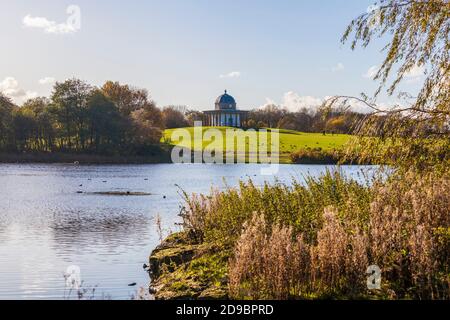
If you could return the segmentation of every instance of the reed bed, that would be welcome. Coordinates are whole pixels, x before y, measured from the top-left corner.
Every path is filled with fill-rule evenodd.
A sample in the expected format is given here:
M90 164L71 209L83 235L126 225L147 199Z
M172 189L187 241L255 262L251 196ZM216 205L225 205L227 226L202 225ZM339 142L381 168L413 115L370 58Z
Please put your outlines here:
M215 190L209 195L186 196L186 206L182 214L185 229L192 231L200 241L228 253L226 265L230 297L250 299L300 299L323 298L352 299L365 298L396 299L450 299L449 255L450 251L450 181L448 173L425 173L409 172L392 174L387 178L381 174L372 180L362 184L346 178L337 170L328 172L320 178L305 178L304 184L294 180L290 186L280 183L258 187L251 181L241 184L239 188L220 192ZM382 281L380 290L368 290L366 268L376 264L382 271Z

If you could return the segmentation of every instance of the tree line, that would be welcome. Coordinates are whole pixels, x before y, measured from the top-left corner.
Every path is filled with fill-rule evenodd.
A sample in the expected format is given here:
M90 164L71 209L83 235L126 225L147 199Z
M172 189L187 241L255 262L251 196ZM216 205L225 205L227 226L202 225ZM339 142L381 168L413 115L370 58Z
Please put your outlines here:
M137 88L117 82L108 81L100 87L93 86L81 80L73 78L55 84L50 97L40 97L28 100L20 106L15 105L8 97L0 93L0 152L54 152L87 153L114 155L145 155L158 149L164 129L179 128L193 126L195 121L203 121L203 112L191 110L184 106L170 106L158 108L145 89ZM250 111L244 126L248 128L278 128L308 132L351 133L354 124L364 118L363 114L341 110L327 111L320 109L314 112L304 109L297 112L291 112L281 106L269 105Z
M335 133L344 134L351 134L356 123L365 118L364 114L348 110L344 108L332 110L328 110L324 108L319 108L315 110L304 108L296 112L292 112L280 106L271 104L259 109L255 109L251 111L245 124L246 128L275 128L305 132Z
M55 84L50 98L40 97L28 100L22 106L17 106L6 96L0 93L0 152L67 152L105 154L145 155L158 149L163 130L167 127L173 127L179 125L188 126L187 112L182 112L176 107L158 108L145 89L136 88L116 82L109 81L100 87L95 87L79 79L70 79Z
M273 104L269 104L261 108L255 108L249 112L247 118L243 123L245 129L275 128L305 132L326 133L349 134L353 132L355 126L367 116L365 114L352 111L345 107L332 109L326 108L311 109L305 108L293 112L282 106ZM193 126L195 121L205 121L202 111L194 111L185 106L170 106L163 109L166 118L165 125L167 129Z

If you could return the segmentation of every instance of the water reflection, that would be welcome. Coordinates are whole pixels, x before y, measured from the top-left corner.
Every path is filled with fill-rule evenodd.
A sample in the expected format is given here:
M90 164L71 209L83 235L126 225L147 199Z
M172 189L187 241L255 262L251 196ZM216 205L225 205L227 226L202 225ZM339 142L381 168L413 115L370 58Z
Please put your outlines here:
M122 244L134 246L141 244L147 246L147 244L142 244L142 236L149 230L149 225L153 223L153 218L140 213L132 214L123 211L123 210L103 212L99 211L98 213L85 215L85 212L81 212L78 210L68 212L53 221L51 228L54 240L58 245L55 249L70 247L82 248L88 251L90 247L101 246L107 246L113 249Z

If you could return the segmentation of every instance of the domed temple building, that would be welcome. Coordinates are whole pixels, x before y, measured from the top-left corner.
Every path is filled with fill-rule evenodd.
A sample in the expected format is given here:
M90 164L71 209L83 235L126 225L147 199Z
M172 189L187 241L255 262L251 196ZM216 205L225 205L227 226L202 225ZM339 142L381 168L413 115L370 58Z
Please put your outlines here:
M204 126L221 126L238 127L242 127L244 122L246 120L248 112L246 111L241 111L237 110L237 105L235 99L230 95L229 95L226 90L224 94L218 97L215 103L215 110L209 111L204 111L205 119Z

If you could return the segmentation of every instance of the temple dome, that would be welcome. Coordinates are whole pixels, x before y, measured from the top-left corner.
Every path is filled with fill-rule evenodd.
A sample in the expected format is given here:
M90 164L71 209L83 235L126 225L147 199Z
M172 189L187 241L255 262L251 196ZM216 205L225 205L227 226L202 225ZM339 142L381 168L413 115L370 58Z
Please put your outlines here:
M216 110L235 110L236 108L236 102L234 98L230 95L228 94L226 90L225 89L225 93L217 98L215 104Z

